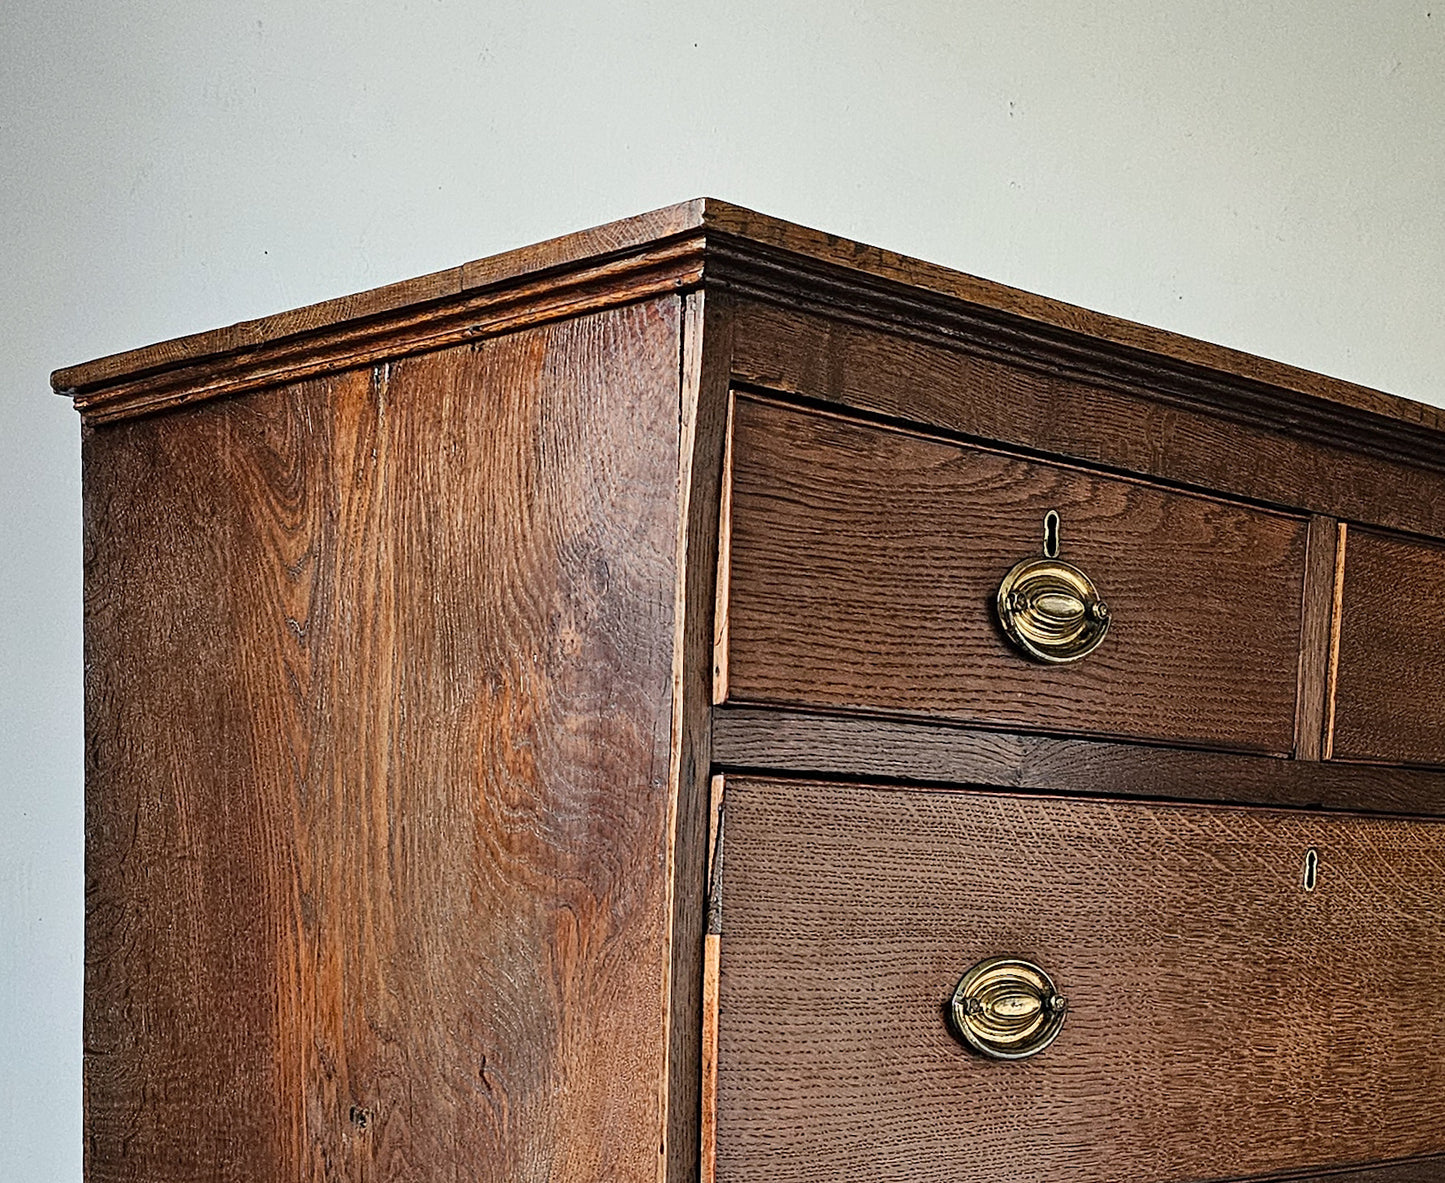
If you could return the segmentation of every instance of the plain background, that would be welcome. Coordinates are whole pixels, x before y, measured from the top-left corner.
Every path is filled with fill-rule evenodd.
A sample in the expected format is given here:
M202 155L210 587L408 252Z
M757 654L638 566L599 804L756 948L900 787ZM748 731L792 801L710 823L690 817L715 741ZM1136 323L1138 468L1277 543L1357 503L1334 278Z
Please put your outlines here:
M46 386L53 367L380 284L704 193L1099 309L1445 406L1445 1L1272 2L732 3L269 2L9 0L0 18L0 702L0 1181L79 1180L81 1159L82 757L78 419Z

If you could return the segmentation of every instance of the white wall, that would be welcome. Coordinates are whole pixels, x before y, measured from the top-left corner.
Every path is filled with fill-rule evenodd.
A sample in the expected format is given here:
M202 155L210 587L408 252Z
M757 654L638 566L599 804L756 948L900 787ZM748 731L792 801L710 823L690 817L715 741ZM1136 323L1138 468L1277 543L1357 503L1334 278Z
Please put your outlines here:
M51 367L406 277L704 192L1044 293L1445 405L1445 0L1297 2L788 3L529 3L155 0L135 5L13 0L0 11L0 263L0 1116L0 1181L76 1180L80 1175L80 1013L82 920L79 480L75 415L45 389Z

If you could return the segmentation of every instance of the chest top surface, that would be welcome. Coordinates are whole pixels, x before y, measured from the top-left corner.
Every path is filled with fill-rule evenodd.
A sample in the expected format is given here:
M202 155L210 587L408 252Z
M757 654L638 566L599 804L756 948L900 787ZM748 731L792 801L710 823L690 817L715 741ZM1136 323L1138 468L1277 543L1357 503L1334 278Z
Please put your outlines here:
M51 383L90 419L101 420L168 406L185 387L187 400L223 392L222 382L284 381L306 358L310 366L355 364L390 348L408 349L466 339L505 325L502 310L537 315L713 283L770 297L869 309L885 305L916 320L953 324L964 314L975 324L1058 348L1088 344L1093 353L1231 380L1235 387L1269 388L1281 416L1334 415L1353 423L1389 424L1398 445L1411 438L1439 454L1445 413L1441 408L1045 297L709 198L699 198L374 289L57 369ZM196 388L202 370L213 376L215 389Z

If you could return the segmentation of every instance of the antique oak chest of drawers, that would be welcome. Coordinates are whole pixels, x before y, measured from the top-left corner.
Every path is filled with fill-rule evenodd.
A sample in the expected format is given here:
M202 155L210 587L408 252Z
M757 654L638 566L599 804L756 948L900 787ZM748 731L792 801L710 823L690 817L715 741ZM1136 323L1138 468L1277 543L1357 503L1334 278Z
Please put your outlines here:
M303 1180L1142 1183L1237 1179L1431 1180L1445 1169L1445 412L1050 301L710 201L697 201L377 291L97 361L55 375L84 418L87 719L86 1155L90 1181Z

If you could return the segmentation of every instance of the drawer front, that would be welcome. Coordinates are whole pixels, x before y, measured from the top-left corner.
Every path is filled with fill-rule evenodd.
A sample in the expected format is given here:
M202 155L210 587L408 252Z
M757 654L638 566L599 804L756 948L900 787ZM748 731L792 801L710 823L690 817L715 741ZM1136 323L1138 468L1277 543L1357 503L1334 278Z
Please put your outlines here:
M1445 958L1445 824L1251 809L731 780L726 784L717 1068L716 1154L719 1183L856 1180L1118 1183L1231 1178L1445 1152L1445 1009L1440 1004ZM968 1050L944 1018L955 986L970 965L994 955L1022 956L1047 971L1069 1004L1058 1037L1034 1057L1009 1063ZM1314 890L1304 889L1307 851L1317 853Z
M719 589L718 700L888 712L1012 727L1172 741L1276 753L1293 750L1306 527L1300 518L739 395L734 403ZM1026 658L1000 627L993 602L1001 581L1016 563L1043 555L1044 519L1051 509L1059 514L1059 556L1092 578L1109 608L1109 631L1096 650L1071 664L1046 664Z
M1332 754L1340 758L1445 765L1445 547L1351 528L1345 538Z

